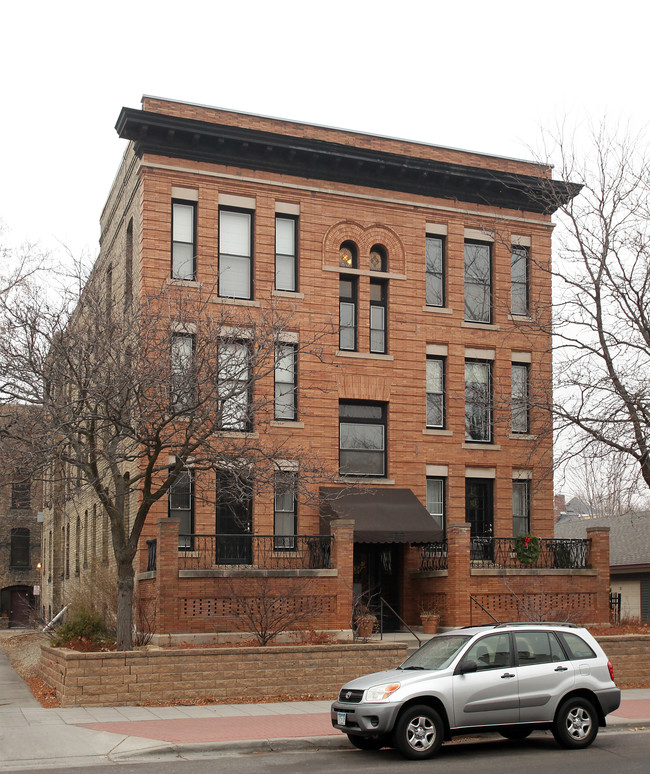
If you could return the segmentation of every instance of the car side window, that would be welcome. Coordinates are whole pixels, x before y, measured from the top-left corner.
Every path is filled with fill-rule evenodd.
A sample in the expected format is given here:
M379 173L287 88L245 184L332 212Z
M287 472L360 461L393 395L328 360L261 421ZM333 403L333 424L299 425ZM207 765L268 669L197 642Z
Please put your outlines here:
M509 638L508 634L504 633L502 634L490 635L482 638L473 644L468 650L463 660L476 662L477 667L477 671L507 667L511 666L511 662Z
M562 632L560 635L566 646L572 660L596 658L596 655L593 650L582 638L575 634L567 632Z
M514 634L518 663L521 667L531 664L541 664L561 661L566 660L560 644L556 638L552 633L542 632L517 632Z

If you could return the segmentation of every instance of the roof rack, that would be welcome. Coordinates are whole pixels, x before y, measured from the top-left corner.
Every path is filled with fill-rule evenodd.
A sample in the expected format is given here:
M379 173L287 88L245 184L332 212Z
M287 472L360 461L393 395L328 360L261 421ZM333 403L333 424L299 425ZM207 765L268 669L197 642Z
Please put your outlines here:
M546 621L514 621L512 622L501 622L497 624L490 624L497 628L508 626L532 626L536 625L557 626L563 626L569 628L580 628L575 624L570 622Z

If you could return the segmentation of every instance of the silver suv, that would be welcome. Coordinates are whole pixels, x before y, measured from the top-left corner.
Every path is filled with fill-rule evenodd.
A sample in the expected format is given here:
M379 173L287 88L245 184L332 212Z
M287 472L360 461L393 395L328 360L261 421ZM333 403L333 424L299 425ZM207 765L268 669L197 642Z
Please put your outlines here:
M455 735L490 730L514 740L524 739L535 729L551 729L557 742L568 748L585 748L593 742L600 726L605 726L605 716L619 707L621 693L614 683L612 664L588 630L568 624L534 623L510 623L458 629L431 639L397 668L360 677L344 685L331 709L332 725L347 734L353 745L366 751L392 745L409 759L424 759L435 755L443 741Z

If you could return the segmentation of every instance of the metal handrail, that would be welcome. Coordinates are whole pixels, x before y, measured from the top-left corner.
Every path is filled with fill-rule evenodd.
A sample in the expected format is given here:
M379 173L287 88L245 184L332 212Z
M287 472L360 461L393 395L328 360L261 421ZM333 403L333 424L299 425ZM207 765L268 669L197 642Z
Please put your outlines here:
M384 605L391 611L402 625L406 627L411 634L417 639L419 646L423 643L416 633L404 620L384 598L380 596L380 639L383 639L383 618L384 620L383 609Z
M470 595L469 597L470 601L470 627L473 623L473 619L472 614L473 610L471 602L473 602L479 606L486 614L490 616L495 623L500 623L499 620L492 615L474 596Z

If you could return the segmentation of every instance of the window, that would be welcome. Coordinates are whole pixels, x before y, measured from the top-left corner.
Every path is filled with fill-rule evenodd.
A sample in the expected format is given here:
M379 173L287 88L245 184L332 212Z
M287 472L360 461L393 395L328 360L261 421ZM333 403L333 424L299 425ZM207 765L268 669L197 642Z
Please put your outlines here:
M444 381L445 377L444 370L444 359L439 357L427 357L426 366L426 426L436 428L444 428L445 424Z
M113 295L113 278L112 265L109 265L106 270L105 277L105 310L106 318L109 319L112 313Z
M525 535L530 533L530 503L529 480L513 480L512 485L513 536Z
M386 353L386 305L387 287L386 283L380 280L370 280L370 351L374 353Z
M388 267L387 252L383 245L377 244L371 248L369 258L369 267L371 271L386 272Z
M472 242L467 241L464 250L465 274L465 320L469 321L487 323L491 322L491 244Z
M219 214L219 296L226 297L249 299L253 298L252 267L252 234L253 216L251 212L220 209Z
M527 315L529 310L529 297L528 278L529 256L527 247L513 245L511 255L511 313L514 315Z
M69 521L65 528L65 578L68 579L70 578L70 526Z
M132 302L133 288L133 219L131 219L128 224L126 232L125 243L125 279L124 306L125 310L129 308Z
M512 432L515 433L525 434L529 432L529 373L527 364L514 364L513 362L511 372L511 390L512 402L511 406L512 416Z
M80 549L81 527L81 520L79 516L77 516L76 524L75 539L75 575L79 577L80 571Z
M445 505L445 479L441 477L428 477L426 483L426 506L427 510L433 518L437 526L446 532Z
M340 475L384 477L386 474L386 408L384 404L352 402L340 402Z
M171 343L171 401L172 407L175 411L182 412L190 408L194 404L195 392L193 353L194 345L193 336L186 334L174 334Z
M11 507L14 509L29 509L31 504L31 479L24 480L12 483L11 502Z
M356 244L351 241L346 241L341 244L339 252L339 265L344 268L358 268L358 250Z
M425 259L426 273L426 304L432 306L443 307L445 303L444 284L444 238L439 236L426 236L426 255Z
M191 470L181 470L169 490L169 516L179 518L179 549L193 550L194 517L193 498L193 476Z
M195 251L196 237L196 203L175 201L172 204L172 279L194 280L196 273Z
M339 349L353 351L357 349L357 305L358 285L356 277L340 276L340 320Z
M219 397L221 401L221 426L223 430L240 431L249 431L251 426L250 415L250 352L249 347L246 343L234 341L220 344L218 358Z
M292 344L279 344L276 348L275 379L275 420L295 421L297 414L296 397L296 346Z
M275 249L275 286L277 290L297 291L297 252L296 248L297 224L297 219L285 216L276 216Z
M555 634L549 632L514 632L515 648L519 666L561 662L567 660Z
M284 472L275 473L274 492L274 549L279 550L294 550L296 546L297 519L296 496L296 473Z
M585 642L582 638L575 634L567 632L560 632L559 635L565 646L572 660L592 659L597 657L590 645Z
M511 657L510 640L508 633L490 635L482 638L476 642L469 648L462 661L474 661L477 666L477 671L493 669L500 669L511 666L512 662Z
M491 388L491 363L487 361L473 361L467 360L465 364L465 437L467 441L492 442L492 411Z
M29 529L23 528L12 528L10 535L10 566L13 568L26 568L30 566L30 533Z
M250 565L252 561L252 482L244 476L226 472L217 474L216 530L217 534L216 558L217 564L239 564Z

